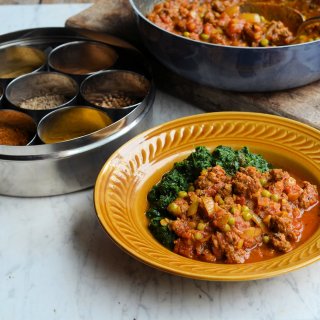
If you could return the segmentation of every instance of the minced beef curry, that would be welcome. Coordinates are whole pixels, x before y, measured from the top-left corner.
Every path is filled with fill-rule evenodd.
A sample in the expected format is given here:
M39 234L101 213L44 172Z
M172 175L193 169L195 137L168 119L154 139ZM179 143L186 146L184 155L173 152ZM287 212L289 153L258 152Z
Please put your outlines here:
M166 209L167 215L159 217L159 226L172 234L173 238L172 248L175 253L189 258L208 262L229 263L237 263L252 262L267 259L290 251L309 237L319 227L318 196L317 187L306 181L298 180L282 169L270 169L263 172L253 166L240 167L235 174L229 175L219 164L202 170L193 183L189 183L188 190L180 190L174 200L169 203Z
M256 13L241 13L239 6L248 1L244 0L165 0L154 6L153 10L147 15L148 19L153 22L161 28L173 33L195 40L217 44L235 46L264 47L288 45L294 43L306 42L320 39L320 28L319 24L313 26L304 34L297 36L285 25L283 21L269 21L264 17ZM320 0L267 0L263 2L288 6L299 11L307 18L314 16L320 15Z

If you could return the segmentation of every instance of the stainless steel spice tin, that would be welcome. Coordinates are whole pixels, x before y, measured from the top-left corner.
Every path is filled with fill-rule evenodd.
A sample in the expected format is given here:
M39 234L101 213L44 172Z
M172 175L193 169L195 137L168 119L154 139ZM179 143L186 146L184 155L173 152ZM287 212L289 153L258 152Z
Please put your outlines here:
M103 39L104 43L114 46L119 55L124 50L127 55L132 49L132 61L138 62L131 68L136 71L137 66L145 68L143 72L147 73L151 84L150 91L140 104L131 112L103 129L77 139L59 143L32 145L20 147L10 146L0 146L0 194L5 195L30 197L55 195L73 192L93 186L97 175L107 158L119 147L128 140L151 126L152 106L154 99L155 89L144 57L135 49L131 45L120 39L86 31L62 28L41 28L21 31L5 35L0 37L0 48L16 44L32 45L36 44L44 49L57 46L68 41Z

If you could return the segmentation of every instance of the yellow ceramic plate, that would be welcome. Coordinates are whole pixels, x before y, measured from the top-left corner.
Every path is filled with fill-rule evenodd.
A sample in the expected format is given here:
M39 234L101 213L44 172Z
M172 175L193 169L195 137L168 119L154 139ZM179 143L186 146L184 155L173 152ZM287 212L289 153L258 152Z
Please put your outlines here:
M147 206L147 194L153 185L159 181L164 173L171 169L174 162L181 160L191 153L196 146L203 145L213 150L217 146L221 144L237 148L248 146L252 152L259 153L276 166L295 172L301 177L320 186L320 132L306 125L280 117L255 113L233 112L222 112L220 113L209 113L187 117L166 123L143 133L126 143L110 157L99 174L95 188L94 201L99 220L111 238L125 251L141 261L158 269L174 274L196 279L233 281L259 279L279 275L307 265L320 258L320 229L306 242L294 250L282 256L260 262L239 265L215 264L197 261L180 256L168 250L155 240L147 228L147 220L145 213Z

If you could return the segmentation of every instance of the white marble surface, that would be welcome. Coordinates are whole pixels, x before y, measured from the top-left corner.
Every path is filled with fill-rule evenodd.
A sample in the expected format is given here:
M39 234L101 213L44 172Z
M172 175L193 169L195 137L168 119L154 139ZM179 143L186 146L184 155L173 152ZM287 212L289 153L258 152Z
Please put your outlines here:
M99 224L95 215L91 189L69 195L29 199L0 196L0 320L54 319L117 320L126 319L130 320L185 319L195 320L218 319L292 319L320 319L320 291L319 262L292 273L271 279L238 283L231 283L196 281L167 274L153 269L133 259L119 249L105 234ZM65 19L88 6L86 5L47 5L31 6L0 6L1 33L39 26L63 26ZM158 91L154 107L156 124L170 119L203 111L194 107Z
M0 34L16 31L21 29L25 29L39 27L57 27L64 26L66 19L71 16L76 14L89 7L92 4L52 4L48 5L4 5L0 6L0 19L1 23L0 30Z

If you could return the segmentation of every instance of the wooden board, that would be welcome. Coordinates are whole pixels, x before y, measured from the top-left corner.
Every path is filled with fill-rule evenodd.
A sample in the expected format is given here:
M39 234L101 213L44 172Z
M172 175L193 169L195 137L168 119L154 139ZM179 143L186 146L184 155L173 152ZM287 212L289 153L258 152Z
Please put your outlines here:
M97 31L107 32L109 34L118 36L127 40L134 41L138 41L138 31L135 22L134 14L127 0L98 0L92 6L80 13L70 18L66 21L66 27L77 27Z
M153 67L157 87L194 104L207 111L219 111L234 110L260 112L275 114L301 121L320 129L320 81L314 83L304 87L280 92L266 93L239 93L224 91L196 84L173 73L162 66L149 55ZM93 6L66 21L66 26L84 28L97 31L102 31L122 37L135 43L139 43L139 38L135 23L134 15L127 0L98 0Z
M195 104L199 107L207 111L247 111L268 113L279 115L300 121L308 124L320 129L320 80L314 83L304 87L279 92L265 93L240 93L220 90L196 84L173 73L156 62L152 63L155 73L156 83L158 87L179 97L184 100L189 101Z

